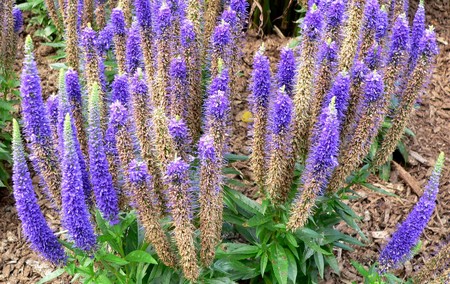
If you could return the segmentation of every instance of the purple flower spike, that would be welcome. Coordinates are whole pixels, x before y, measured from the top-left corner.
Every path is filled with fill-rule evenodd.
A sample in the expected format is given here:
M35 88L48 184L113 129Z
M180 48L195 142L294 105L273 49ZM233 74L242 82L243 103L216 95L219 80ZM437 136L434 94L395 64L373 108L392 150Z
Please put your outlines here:
M116 127L119 126L125 126L127 122L128 118L128 111L120 101L116 101L111 104L110 109L111 117L110 115L110 120L112 124Z
M378 19L380 9L379 5L378 0L370 0L366 3L364 13L364 26L363 28L367 30L376 30L379 24Z
M49 116L50 126L52 130L52 131L56 136L57 138L58 134L57 132L58 118L58 96L54 95L52 95L47 99L46 104L47 113L49 114Z
M229 8L224 10L221 16L221 20L227 23L232 27L237 27L239 19L238 18L236 11L233 10Z
M419 51L419 55L427 57L429 59L433 58L439 52L436 40L436 34L433 27L431 27L425 31L424 35L421 40L420 45Z
M80 105L82 104L82 100L81 87L80 88L78 73L74 70L68 70L66 73L65 82L66 86L66 90L69 101L74 104L78 104Z
M87 60L94 60L95 56L97 35L95 31L91 28L87 27L83 30L81 40L81 46L88 52L85 52L86 56L87 56Z
M199 143L199 148L198 146L199 152L199 158L201 161L208 162L212 164L216 163L218 160L216 151L214 146L213 139L210 135L205 135L200 138Z
M20 9L16 7L14 7L12 13L13 13L14 23L14 33L18 33L22 30L23 24L23 18L22 13Z
M331 98L330 104L324 107L320 116L319 124L322 125L318 138L317 143L314 144L310 150L310 153L306 162L305 171L303 174L303 182L304 184L312 182L315 180L319 182L321 191L323 191L326 187L334 169L338 164L337 157L339 149L339 134L340 124L338 116L337 101L335 104L335 99Z
M321 36L322 30L322 24L323 20L322 15L322 11L319 10L316 5L313 5L309 10L304 19L302 28L303 32L304 35L308 37L311 41L319 40Z
M411 71L414 67L416 63L418 56L420 43L425 30L425 11L423 1L420 1L419 5L414 18L412 27L411 36L411 46L410 63L409 61L410 67Z
M330 5L327 10L326 15L327 15L326 19L326 23L327 29L334 29L338 28L341 24L342 23L345 12L345 4L343 0L334 0Z
M221 73L216 77L213 79L208 89L208 97L214 94L218 91L221 91L229 95L229 81L228 69L223 69Z
M66 256L61 245L48 225L41 211L34 191L30 174L25 157L24 149L20 133L19 126L16 120L13 120L13 137L12 141L13 157L13 191L18 215L22 226L23 232L26 238L31 244L32 249L40 253L46 259L55 264L60 264L65 262Z
M339 123L341 123L345 117L347 111L349 95L350 87L350 79L349 75L345 72L340 72L337 76L330 91L326 100L326 105L329 105L333 96L335 99L335 106L337 114L336 116Z
M127 72L130 74L134 74L140 66L142 59L141 41L139 29L138 24L134 23L131 28L127 40L126 52Z
M223 123L226 123L230 110L230 103L228 99L228 96L222 91L219 90L215 93L210 95L207 101L206 106L206 115L208 118L208 120L219 121Z
M366 57L364 58L364 62L370 70L375 70L379 68L381 61L381 47L377 44L375 44L371 46L367 53Z
M217 25L215 29L212 37L212 41L213 47L215 51L219 56L222 55L226 48L231 42L231 36L232 38L230 24L227 23L223 21L218 25Z
M376 71L369 73L366 77L365 81L364 94L364 103L366 106L379 100L382 99L384 90L383 77L377 72Z
M172 115L177 115L183 117L185 117L187 113L186 105L188 104L188 87L189 83L187 79L187 68L184 59L178 57L171 60L169 72L170 80L171 106L172 111Z
M270 113L270 120L269 124L270 130L273 134L278 135L285 134L289 132L291 122L293 113L293 105L291 97L285 93L282 88L278 92L278 94L272 106Z
M256 53L254 57L252 77L252 85L251 83L252 94L251 98L253 111L255 114L260 108L264 109L268 107L271 88L271 81L270 64L269 60L267 56L263 55L263 50L261 50Z
M97 206L103 217L112 224L118 223L118 200L117 193L113 186L113 182L112 177L109 171L108 162L105 152L105 146L103 143L103 131L101 127L100 116L99 102L98 85L94 84L92 94L90 95L89 108L89 119L88 136L90 167L91 178Z
M156 22L156 32L159 38L167 36L167 35L172 24L172 15L170 7L165 3L167 2L163 2L159 8L157 13Z
M381 39L385 37L389 24L389 16L387 12L384 7L385 6L382 6L378 13L378 22L376 28L375 38L378 43L380 43Z
M112 10L111 15L111 20L112 30L114 35L125 35L126 33L126 25L123 11L121 9L117 8L116 8Z
M241 20L242 21L247 19L248 11L249 4L248 4L247 0L230 0L230 8L236 12L238 16Z
M444 161L444 154L442 152L437 161L433 172L425 189L423 194L406 219L399 227L381 253L379 259L379 273L382 274L392 269L395 269L406 261L411 257L411 251L418 242L421 235L432 215L436 204L436 199L439 189L439 182Z
M96 47L98 52L102 55L106 54L108 50L110 50L113 43L113 29L111 25L112 24L108 24L99 32L98 37L96 41Z
M71 125L71 119L69 114L66 114L64 122L64 151L62 162L62 182L61 186L62 206L62 223L75 243L75 246L83 250L88 251L94 250L96 242L96 237L91 223L88 209L85 200L83 189L83 185L78 157L73 138L74 136Z
M286 47L281 50L280 56L280 60L278 66L277 78L278 82L278 87L280 88L284 86L286 92L289 96L293 95L294 84L294 80L296 72L296 62L294 52L291 48Z
M128 77L127 75L116 75L113 83L112 84L112 91L111 98L112 102L120 101L120 102L123 106L128 107L129 103L130 96L129 92Z
M183 196L183 198L178 198L178 200L172 200L169 203L171 210L181 211L182 210L184 214L172 214L174 223L177 224L183 223L186 220L182 220L182 219L186 213L191 220L193 215L191 203L192 202L191 189L188 185L190 184L189 175L189 164L178 158L168 164L165 179L168 185L168 191L172 193L171 196ZM179 189L184 189L184 192L180 192Z
M352 80L357 83L360 83L364 81L366 77L366 76L369 72L370 71L366 64L362 61L358 61L354 64L352 72Z
M151 31L152 27L152 19L151 8L151 4L149 0L135 0L134 4L138 25L144 30Z
M331 71L332 70L337 66L338 58L338 48L336 42L331 42L327 41L329 42L325 42L322 44L318 54L318 62L322 63L323 62L328 62L322 64L326 64L331 67Z
M181 45L185 48L187 48L194 43L195 43L196 38L196 34L194 28L194 26L192 22L188 20L184 20L182 24L180 29Z
M398 54L409 50L409 28L408 24L404 15L400 15L397 19L394 25L391 38L390 48L388 56L388 62L390 62L398 57Z
M168 128L169 128L169 132L177 148L177 149L182 150L186 148L190 145L191 141L188 128L187 125L183 119L176 118L170 120Z

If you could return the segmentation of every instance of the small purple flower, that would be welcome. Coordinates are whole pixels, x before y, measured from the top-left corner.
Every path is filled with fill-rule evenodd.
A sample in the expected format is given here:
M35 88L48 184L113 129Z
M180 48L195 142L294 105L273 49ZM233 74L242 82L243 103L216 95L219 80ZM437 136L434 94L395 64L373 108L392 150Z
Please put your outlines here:
M411 33L411 51L409 63L410 65L410 72L413 69L417 60L420 46L420 43L425 30L425 12L424 5L423 1L420 1L419 5L414 18Z
M330 5L326 12L327 17L326 18L326 25L328 30L335 29L339 28L342 23L345 13L345 4L343 0L335 0L330 3Z
M359 84L365 81L366 76L369 72L370 71L366 64L362 61L356 61L352 69L352 81L355 83Z
M380 14L380 9L379 5L378 0L370 0L366 3L364 11L364 21L363 28L367 30L374 30L374 32L379 25L378 18Z
M230 8L224 10L221 16L221 20L227 23L233 28L238 26L238 22L239 20L236 11L235 11Z
M134 4L138 25L144 30L151 31L152 27L152 21L151 4L149 0L135 0Z
M269 60L267 56L263 55L263 48L255 54L253 64L252 81L251 88L252 92L250 100L251 98L253 112L256 113L260 109L267 109L269 102L269 98L271 90L271 79L270 64Z
M180 57L172 59L170 66L169 72L170 80L170 88L172 115L178 115L182 117L185 117L187 113L188 97L189 94L187 86L189 86L189 83L187 79L187 67L184 59Z
M279 89L284 86L287 94L292 97L293 95L294 84L294 80L296 72L296 62L294 52L291 48L286 47L281 50L280 56L280 60L278 65L277 80Z
M303 34L307 37L312 41L315 41L320 39L322 31L323 19L322 15L322 11L319 10L316 5L312 5L312 6L307 13L304 19L302 26Z
M384 87L382 75L377 72L378 71L374 71L369 73L366 77L365 81L365 85L363 93L364 93L364 103L366 107L370 104L378 101L383 98Z
M155 20L156 22L156 32L159 39L167 39L168 34L170 29L172 25L172 15L170 7L168 6L166 2L163 2L157 11L157 16ZM156 2L155 5L157 5Z
M12 141L13 171L13 191L18 215L22 226L23 232L27 240L31 243L31 247L38 252L45 258L55 264L60 264L66 262L66 257L63 248L48 225L41 211L34 191L30 174L26 160L18 123L13 119L13 137Z
M191 193L192 189L190 185L189 174L189 164L178 158L168 164L166 173L165 177L165 181L168 186L169 198L169 205L172 213L172 217L175 224L184 224L187 217L190 221L193 215L192 204L193 198Z
M115 127L120 126L124 126L127 124L128 116L128 112L124 105L118 100L112 103L110 107L110 114L111 112L110 119L111 122Z
M91 251L95 248L96 238L90 219L89 212L86 204L80 167L78 157L73 138L76 137L72 131L70 114L65 115L63 137L64 135L64 146L62 162L62 182L61 186L62 206L62 223L75 243L75 246L86 251Z
M223 69L211 82L209 86L207 91L208 97L214 94L218 91L222 91L222 92L226 93L227 97L229 94L229 84L230 82L228 73L228 69Z
M177 149L181 151L187 149L191 143L191 140L188 127L184 120L179 118L170 119L168 129L169 127L169 132L175 144Z
M81 45L85 51L85 55L87 60L93 60L96 56L96 47L97 35L95 31L90 27L86 27L82 32L81 41Z
M226 122L230 113L230 103L227 96L225 92L219 90L209 96L206 103L206 113L207 121L212 121L219 122L224 125L226 125Z
M380 43L381 39L384 38L387 33L387 31L389 24L389 17L387 11L386 11L384 6L382 6L378 13L378 20L376 28L375 38L378 43Z
M285 94L287 93L283 91L282 87L278 92L277 96L271 108L269 115L269 127L272 134L279 135L288 133L290 130L290 126L292 118L293 112L293 104L292 100L289 95Z
M89 102L89 120L88 135L89 155L91 179L97 207L104 218L112 224L118 223L118 200L117 193L113 186L113 182L112 177L109 171L108 162L105 151L105 147L103 137L103 131L101 127L99 102L98 85L95 84Z
M212 43L215 53L220 57L226 57L230 54L227 54L229 46L230 46L232 38L230 24L227 23L223 21L220 24L215 27L212 37Z
M98 53L102 55L106 54L109 49L110 51L112 44L113 46L113 29L111 24L107 24L100 32L99 30L98 36L95 42Z
M436 40L436 34L433 27L432 26L426 30L420 42L419 55L420 56L424 56L428 59L432 59L439 52Z
M216 151L214 146L213 139L210 135L205 135L200 138L199 143L198 150L199 148L199 158L201 162L205 163L209 163L213 164L218 162L218 159Z
M130 98L128 80L128 76L126 75L116 75L112 85L111 101L113 102L120 101L123 106L128 107Z
M309 153L309 155L306 161L305 169L302 175L303 184L319 183L320 192L324 190L328 184L329 180L334 169L338 164L337 157L339 150L339 137L340 121L338 118L338 111L335 105L335 99L334 97L330 99L330 103L322 109L322 113L320 115L318 124L322 126L318 130L316 142L312 144Z
M433 172L421 198L407 217L405 221L401 224L379 256L379 273L382 274L392 269L396 268L411 257L411 251L418 242L421 235L432 215L436 204L436 199L439 189L439 182L444 161L444 154L441 153L437 161Z
M230 0L230 8L236 12L241 21L243 21L247 19L248 13L248 9L249 5L247 1L248 0Z
M194 26L192 22L186 19L182 23L180 30L181 45L185 48L187 48L190 46L194 43L195 43L196 38L196 34L194 28Z
M49 115L49 119L51 128L53 133L54 131L57 137L58 114L58 96L54 95L50 95L52 96L49 96L46 102L46 106L47 112Z
M23 24L23 18L22 13L20 9L16 7L14 7L12 13L13 13L14 23L14 33L18 33L22 30Z
M127 31L126 26L125 19L123 11L119 8L116 8L112 10L111 15L111 23L112 31L114 35L119 35L123 36L126 35Z
M318 62L322 64L325 64L331 68L332 71L337 66L338 60L338 47L335 41L324 41L321 45L321 46L318 53Z
M325 107L330 104L332 98L335 97L335 108L337 113L336 117L340 125L345 118L347 110L348 104L349 95L350 87L350 78L347 72L340 72L335 79L331 89L326 98Z
M379 68L381 63L381 59L382 53L381 55L382 48L376 43L372 45L368 51L365 58L364 57L364 62L370 70L375 70Z
M399 55L409 50L409 42L410 44L409 36L409 27L404 14L399 16L395 22L392 33L391 38L390 47L388 55L388 63L392 62L395 64L399 64L402 62L397 62Z
M126 47L126 55L127 71L130 75L134 74L141 64L142 60L141 39L138 24L134 23L129 31Z

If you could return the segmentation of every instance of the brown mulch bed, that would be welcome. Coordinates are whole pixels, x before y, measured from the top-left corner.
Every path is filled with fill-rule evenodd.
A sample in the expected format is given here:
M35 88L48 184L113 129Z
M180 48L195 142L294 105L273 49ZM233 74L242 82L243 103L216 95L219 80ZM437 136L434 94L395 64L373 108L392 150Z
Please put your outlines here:
M412 180L405 177L394 167L389 183L379 181L376 177L371 177L371 181L386 190L397 194L400 198L394 198L363 189L357 189L362 197L351 205L356 212L364 218L359 225L370 241L365 247L357 248L351 253L338 253L342 273L340 277L328 272L324 283L349 283L354 280L360 284L361 280L348 260L355 259L367 266L375 262L381 249L398 224L403 220L419 198L410 184L418 184L422 189L427 181L438 153L442 150L450 157L450 33L450 4L447 0L425 1L428 22L436 27L440 50L428 92L422 98L420 107L413 116L409 126L417 136L407 141L410 153L410 160L405 164L400 164L411 176ZM0 283L34 283L55 269L33 252L23 238L13 199L2 191L0 198L0 268ZM248 109L247 96L249 92L247 84L250 75L253 55L264 40L267 55L271 58L272 70L276 70L280 49L286 45L289 39L282 39L274 35L261 39L250 33L244 48L244 61L242 65L243 75L239 81L239 97L233 102L234 134L231 150L236 153L249 154L250 150L248 124L242 121L242 113ZM443 174L437 208L422 238L423 245L419 254L395 274L399 275L410 275L420 267L441 245L450 240L450 159L446 157L446 164ZM40 74L42 78L45 97L57 91L57 71L49 69L47 56L53 53L53 49L36 43L36 55ZM236 167L240 170L245 178L251 180L252 176L246 163L237 163ZM50 217L52 226L56 226L57 222L51 210L46 209L45 214ZM251 196L255 193L250 183L246 193ZM411 1L411 11L415 11L418 1ZM17 68L20 69L23 55L19 55Z

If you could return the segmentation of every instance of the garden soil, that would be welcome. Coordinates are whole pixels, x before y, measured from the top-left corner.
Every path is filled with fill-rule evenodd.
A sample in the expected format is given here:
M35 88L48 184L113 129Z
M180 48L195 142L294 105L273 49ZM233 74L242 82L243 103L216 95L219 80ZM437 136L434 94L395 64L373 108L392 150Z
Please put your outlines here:
M328 271L323 282L327 284L340 283L363 282L348 260L353 259L368 267L376 261L380 251L386 243L398 224L404 219L417 201L431 173L436 158L441 150L447 154L437 203L437 207L422 237L423 244L419 254L394 273L402 277L410 276L421 267L424 262L435 254L441 246L450 240L450 2L446 0L425 1L425 7L427 14L427 23L436 26L440 51L430 83L429 90L421 98L419 107L412 116L409 127L415 134L414 138L404 138L410 155L408 161L399 160L397 164L393 164L391 176L389 182L383 182L375 176L370 176L370 182L387 191L394 193L399 197L391 197L362 188L354 188L362 197L348 204L363 218L359 223L362 230L369 240L364 247L357 247L352 253L339 250L335 251L341 270L341 276ZM1 191L0 199L0 283L34 283L56 269L44 261L29 248L29 244L24 241L12 196L7 192ZM265 42L266 54L270 57L272 70L275 70L280 51L290 40L273 34L262 39L250 31L243 50L242 75L238 81L238 94L233 102L233 139L231 139L231 152L248 155L250 152L249 135L251 135L250 126L247 122L248 110L247 98L249 91L248 84L254 52ZM39 39L36 39L36 57L45 97L57 92L57 71L50 69L48 64L54 62L48 57L55 54L54 48L39 44ZM241 178L247 185L243 193L255 198L255 188L251 182L252 176L246 161L233 164L235 168L241 173L234 178ZM55 228L60 226L55 212L49 209L44 197L40 197L40 204L51 226ZM356 236L354 231L342 224L339 229ZM16 68L20 71L23 55L20 51ZM63 277L51 283L69 283L68 277ZM410 14L414 12L417 6L417 1L411 1ZM27 30L26 34L32 34L34 30ZM23 46L23 38L19 46Z

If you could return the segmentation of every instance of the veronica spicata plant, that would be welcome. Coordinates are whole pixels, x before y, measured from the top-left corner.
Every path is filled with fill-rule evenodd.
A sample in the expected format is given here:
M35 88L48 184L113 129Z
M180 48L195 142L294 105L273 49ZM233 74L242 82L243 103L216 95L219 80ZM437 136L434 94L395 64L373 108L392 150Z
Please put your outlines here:
M366 185L369 164L360 169L389 110L391 97L397 96L403 99L393 113L391 133L382 143L373 164L382 164L384 155L389 155L404 129L415 99L424 88L429 69L437 52L434 31L429 28L420 38L414 67L408 66L410 29L403 13L387 13L395 18L386 19L386 11L375 1L356 0L347 5L338 0L329 5L313 0L301 26L302 32L300 55L288 48L282 50L277 72L272 72L269 59L262 47L255 55L249 89L249 103L254 119L252 125L252 154L248 157L229 153L233 135L231 117L240 62L240 45L247 16L247 3L243 0L231 0L222 11L220 1L156 1L144 0L122 1L112 9L110 19L104 18L105 2L68 0L65 28L68 72L61 72L57 103L50 98L45 109L31 41L27 39L21 88L24 132L34 170L42 180L42 188L62 217L62 236L57 244L55 235L41 219L42 230L55 246L48 247L26 230L26 219L23 223L26 236L43 256L56 263L64 263L66 272L87 282L105 283L214 282L230 283L248 279L253 283L312 283L323 277L327 265L339 274L334 248L352 249L348 245L362 245L361 241L337 231L336 226L343 220L365 239L356 222L358 216L342 201L356 197L347 187L357 182ZM259 201L254 201L232 188L243 186L238 180L227 178L226 174L240 173L227 165L238 160L248 160L255 177ZM112 83L105 79L105 61L111 54L117 65ZM52 252L44 249L61 250L60 243L67 249L55 260L48 257ZM413 68L410 76L402 76L407 68ZM21 190L20 176L16 176L17 190ZM24 156L21 151L16 158L23 164ZM346 17L335 16L336 11L347 13ZM378 19L387 27L374 26Z

